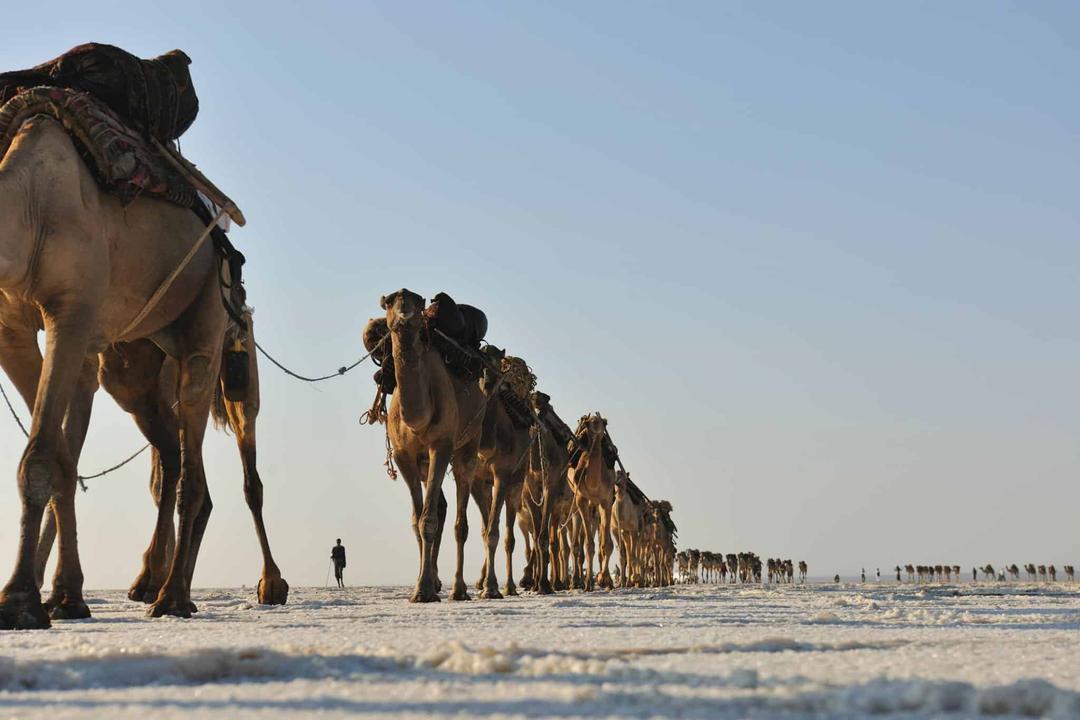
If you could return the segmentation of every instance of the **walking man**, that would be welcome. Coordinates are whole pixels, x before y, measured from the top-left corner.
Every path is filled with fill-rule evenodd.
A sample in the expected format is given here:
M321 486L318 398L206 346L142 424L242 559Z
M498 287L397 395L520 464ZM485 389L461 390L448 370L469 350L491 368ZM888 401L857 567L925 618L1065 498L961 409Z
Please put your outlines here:
M339 588L344 588L343 575L343 571L346 566L346 555L345 548L342 544L340 538L337 538L336 545L332 547L330 556L334 566L334 572L336 581Z

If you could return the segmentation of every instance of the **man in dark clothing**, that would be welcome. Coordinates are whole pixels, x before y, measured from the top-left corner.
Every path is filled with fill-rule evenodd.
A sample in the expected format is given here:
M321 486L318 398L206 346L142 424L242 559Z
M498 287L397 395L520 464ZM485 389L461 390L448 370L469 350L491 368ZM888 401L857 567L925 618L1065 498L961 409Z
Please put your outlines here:
M331 556L330 556L334 566L334 574L339 588L344 588L343 575L343 571L346 566L346 554L344 546L340 543L342 539L338 538L335 546L332 547Z

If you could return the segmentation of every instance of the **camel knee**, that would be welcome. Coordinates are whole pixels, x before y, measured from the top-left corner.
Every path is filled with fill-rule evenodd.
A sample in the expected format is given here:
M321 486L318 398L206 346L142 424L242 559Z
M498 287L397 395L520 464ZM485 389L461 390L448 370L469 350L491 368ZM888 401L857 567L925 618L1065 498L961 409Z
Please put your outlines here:
M516 545L516 538L512 533L508 533L505 538L504 543L505 550L510 553L514 552Z
M425 513L419 520L419 529L424 539L428 541L433 541L438 533L440 525L439 519L433 516L429 513Z
M28 450L20 465L18 476L19 485L23 502L32 508L45 507L57 491L57 484L58 462L43 451L33 450Z
M257 473L250 473L245 476L244 491L245 500L250 509L255 510L261 510L263 503L263 485Z
M468 522L464 517L455 522L454 531L455 529L455 538L458 543L466 543L468 536Z

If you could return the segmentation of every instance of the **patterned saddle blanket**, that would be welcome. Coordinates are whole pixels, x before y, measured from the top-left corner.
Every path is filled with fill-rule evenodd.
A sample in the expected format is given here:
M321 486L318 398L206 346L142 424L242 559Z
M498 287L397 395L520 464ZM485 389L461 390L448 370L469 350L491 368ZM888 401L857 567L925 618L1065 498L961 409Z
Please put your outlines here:
M200 192L241 226L245 223L243 215L230 199L173 149L145 136L125 123L110 107L90 94L66 88L40 86L19 91L0 107L0 159L4 156L23 124L35 116L47 116L59 122L70 136L101 187L119 197L125 205L140 197L159 198L203 214L206 206L199 198Z

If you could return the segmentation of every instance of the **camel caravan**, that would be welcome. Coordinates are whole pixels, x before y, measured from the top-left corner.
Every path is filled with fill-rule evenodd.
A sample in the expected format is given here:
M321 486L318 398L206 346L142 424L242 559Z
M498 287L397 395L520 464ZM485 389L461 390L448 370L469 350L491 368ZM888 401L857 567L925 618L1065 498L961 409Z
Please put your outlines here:
M906 582L923 584L962 582L961 569L960 565L913 565L909 564L902 567L898 565L894 568L897 582L901 582L901 572L905 573ZM981 580L999 582L1020 581L1021 568L1014 563L1002 565L999 570L989 563L981 568L975 567L971 568L971 582L979 582L981 572ZM1023 568L1027 582L1057 582L1058 572L1055 564L1045 565L1025 564ZM1066 580L1071 582L1075 580L1075 570L1073 565L1063 565L1062 570Z
M158 511L155 529L128 597L149 604L149 614L188 617L196 610L189 588L212 506L202 461L202 443L209 420L234 432L243 463L244 490L264 557L257 598L264 604L285 604L289 588L272 556L262 512L263 487L256 464L255 424L260 402L252 318L242 283L243 256L225 235L230 221L245 224L240 208L180 154L177 142L199 110L186 53L176 50L146 61L110 45L85 44L34 68L0 74L0 200L5 231L0 242L0 364L32 415L18 472L21 513L17 558L12 576L0 592L0 629L49 627L51 619L89 618L78 551L74 502L78 463L97 390L103 387L131 416L151 447L151 495ZM484 313L440 295L431 303L404 289L382 299L386 316L372 325L371 355L379 364L376 402L367 418L386 425L389 471L401 474L409 491L421 565L413 601L439 600L438 552L447 511L442 478L451 468L457 491L454 524L457 558L451 599L468 599L463 557L470 497L482 511L484 552L479 588L482 597L501 598L496 569L500 518L506 520L506 594L514 594L514 525L521 524L528 560L519 586L540 593L576 588L614 588L613 549L618 546L617 584L632 587L672 584L676 531L670 502L650 500L626 473L600 413L588 415L572 430L561 420L524 362L482 342L487 331ZM50 595L41 602L44 570L55 541L59 552ZM35 336L46 333L44 354Z
M685 583L762 583L763 579L761 559L754 553L748 552L727 555L694 549L688 549L680 552L675 556L678 569L678 581ZM795 572L796 566L791 559L770 558L763 564L766 571L764 578L768 584L790 584L795 582ZM801 585L806 582L808 567L806 561L799 561L798 566L798 581Z
M670 502L651 499L631 480L600 412L583 416L574 431L557 414L548 395L536 390L536 378L524 361L485 341L488 320L483 312L439 292L430 302L406 288L380 299L385 316L371 319L363 332L364 344L377 366L375 400L364 421L384 424L388 442L387 472L403 477L412 505L412 524L419 552L419 574L412 602L438 602L442 588L436 563L449 508L442 486L448 468L455 483L454 539L457 547L454 579L448 594L451 600L469 600L469 588L465 580L464 549L469 532L467 510L471 499L480 510L484 553L481 576L476 585L481 598L498 599L522 589L546 595L558 590L665 586L674 582L676 528ZM514 581L515 525L524 533L526 564L519 584ZM501 520L505 525L505 586L500 588L495 570ZM611 571L615 546L619 552L615 577Z

